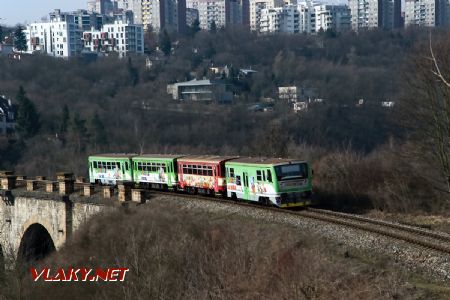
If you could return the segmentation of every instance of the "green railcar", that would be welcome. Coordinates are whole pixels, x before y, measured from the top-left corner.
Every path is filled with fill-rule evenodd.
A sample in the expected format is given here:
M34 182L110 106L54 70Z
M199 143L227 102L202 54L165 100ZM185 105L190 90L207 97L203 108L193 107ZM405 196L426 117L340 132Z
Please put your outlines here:
M303 161L286 159L266 158L238 158L225 163L227 184L227 196L231 198L259 202L265 204L272 204L279 207L292 207L305 206L311 204L312 186L312 172L307 162Z
M177 166L177 159L184 156L176 155L147 154L144 155L133 157L133 181L144 187L163 188L175 189L178 185Z
M88 160L89 166L89 175L90 183L99 183L107 185L116 185L117 181L133 181L132 158L136 154L99 154L90 156Z

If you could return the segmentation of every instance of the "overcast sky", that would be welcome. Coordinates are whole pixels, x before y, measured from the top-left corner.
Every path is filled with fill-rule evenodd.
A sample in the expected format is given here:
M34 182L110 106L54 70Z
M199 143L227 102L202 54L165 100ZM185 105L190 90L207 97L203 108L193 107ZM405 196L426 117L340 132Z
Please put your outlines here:
M87 0L0 0L0 24L15 25L19 23L26 24L30 22L39 21L44 16L48 16L48 13L59 7L62 11L69 11L81 8L87 8Z

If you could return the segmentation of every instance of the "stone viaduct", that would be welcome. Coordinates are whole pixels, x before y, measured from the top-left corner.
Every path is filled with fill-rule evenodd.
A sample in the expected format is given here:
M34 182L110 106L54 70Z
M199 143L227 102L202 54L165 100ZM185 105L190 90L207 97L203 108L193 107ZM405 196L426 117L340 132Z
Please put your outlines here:
M42 258L53 251L60 249L71 235L75 231L88 219L101 212L115 209L121 201L135 200L140 203L144 193L140 190L131 190L130 185L118 184L119 191L118 198L114 196L114 187L103 187L101 193L95 193L95 187L91 184L79 182L77 184L70 173L59 173L57 181L49 181L42 177L31 180L25 180L24 176L14 176L11 172L0 171L1 184L0 195L0 272L6 268L11 268L16 260L34 261Z

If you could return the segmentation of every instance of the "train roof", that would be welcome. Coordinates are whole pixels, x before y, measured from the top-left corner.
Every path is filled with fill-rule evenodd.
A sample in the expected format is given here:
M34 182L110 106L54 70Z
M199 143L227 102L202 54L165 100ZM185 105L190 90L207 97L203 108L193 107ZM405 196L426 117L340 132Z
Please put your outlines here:
M133 157L136 159L147 158L167 159L175 159L185 157L185 155L164 154L163 154L144 154Z
M280 158L276 158L256 157L240 157L242 158L237 158L232 160L226 163L236 163L260 165L279 165L284 164L299 163L306 162L301 160L296 159Z
M94 157L111 158L129 158L129 159L135 156L137 156L137 154L129 153L107 153L103 154L96 154L88 156L90 157Z
M236 158L238 156L227 156L207 155L189 155L179 159L179 161L188 162L203 162L214 163L218 163L232 159Z

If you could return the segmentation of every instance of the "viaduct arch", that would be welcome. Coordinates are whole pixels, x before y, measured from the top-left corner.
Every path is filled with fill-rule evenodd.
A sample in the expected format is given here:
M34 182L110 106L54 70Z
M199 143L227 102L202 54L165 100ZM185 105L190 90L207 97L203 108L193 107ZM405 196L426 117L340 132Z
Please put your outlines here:
M26 263L31 263L39 260L45 257L50 254L56 250L55 245L51 236L48 230L42 225L38 223L33 223L26 229L22 236L18 250L17 257L18 261L22 261Z
M114 209L113 207L102 205L97 203L87 202L88 198L84 198L83 201L77 201L77 198L52 194L38 194L34 195L16 193L18 194L6 198L0 194L0 270L9 269L14 266L16 260L21 260L25 262L30 262L38 260L44 257L52 252L60 249L71 234L79 228L81 224L91 217L100 212Z

